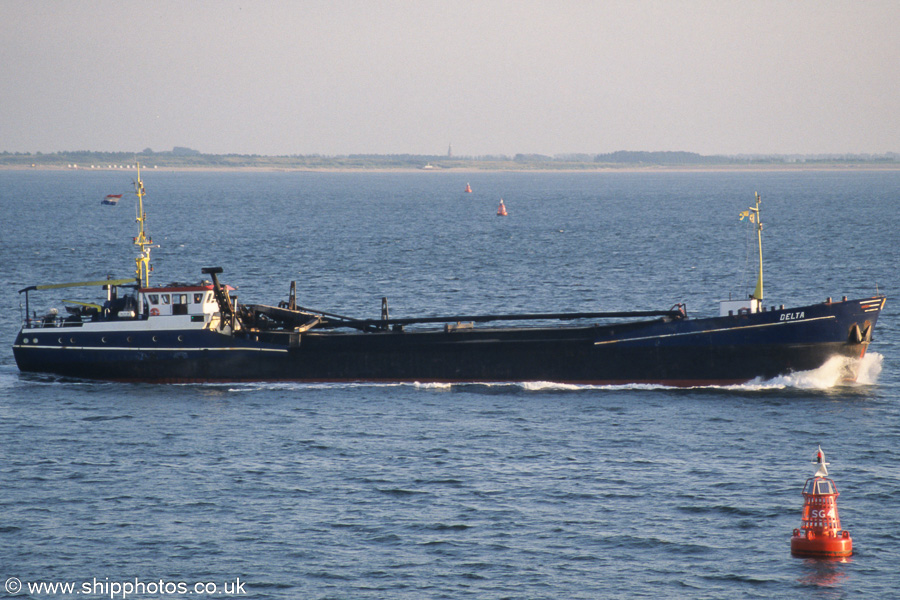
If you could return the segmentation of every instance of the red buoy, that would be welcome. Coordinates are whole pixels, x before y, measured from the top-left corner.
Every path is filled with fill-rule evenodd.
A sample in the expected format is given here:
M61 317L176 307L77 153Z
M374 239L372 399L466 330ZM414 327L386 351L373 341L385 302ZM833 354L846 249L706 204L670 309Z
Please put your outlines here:
M828 473L823 451L819 446L816 459L817 470L814 476L806 481L803 490L804 503L800 529L794 529L791 541L791 555L802 557L826 558L846 557L852 555L852 540L848 531L842 531L836 501L838 494L833 480L827 477Z
M469 184L469 183L466 184L465 193L472 193L472 190Z
M497 213L497 216L507 216L507 210L504 203L503 199L501 199L500 202Z

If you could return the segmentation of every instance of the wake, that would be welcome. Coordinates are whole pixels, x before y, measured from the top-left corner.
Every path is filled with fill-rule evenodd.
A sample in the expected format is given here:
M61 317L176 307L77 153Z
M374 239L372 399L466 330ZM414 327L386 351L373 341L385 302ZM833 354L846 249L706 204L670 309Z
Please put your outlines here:
M852 386L875 385L882 370L883 355L870 351L863 359L854 359L837 356L831 358L823 365L817 369L798 372L765 380L757 379L738 386L724 386L728 389L764 390L791 388L802 390L825 390L842 386ZM851 378L853 373L857 374L855 381Z
M843 386L875 385L882 370L883 355L870 351L862 360L834 356L818 369L798 372L765 380L758 378L743 384L679 387L660 384L622 384L608 385L563 383L546 381L524 382L464 382L446 383L424 382L345 382L323 383L277 382L244 383L180 384L188 386L220 387L229 392L242 393L269 390L323 390L365 388L405 388L431 392L473 391L498 392L574 392L596 390L668 390L713 389L753 391L786 389L809 390L826 390ZM853 373L857 373L856 381L847 378Z

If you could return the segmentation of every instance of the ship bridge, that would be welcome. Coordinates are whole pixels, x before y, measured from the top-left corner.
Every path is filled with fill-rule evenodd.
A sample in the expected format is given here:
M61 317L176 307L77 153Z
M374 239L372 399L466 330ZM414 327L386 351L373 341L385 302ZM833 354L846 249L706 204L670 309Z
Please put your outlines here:
M205 284L199 285L172 285L165 287L140 289L144 306L148 307L148 314L150 318L166 316L189 315L193 316L212 315L220 310L215 298L212 284Z

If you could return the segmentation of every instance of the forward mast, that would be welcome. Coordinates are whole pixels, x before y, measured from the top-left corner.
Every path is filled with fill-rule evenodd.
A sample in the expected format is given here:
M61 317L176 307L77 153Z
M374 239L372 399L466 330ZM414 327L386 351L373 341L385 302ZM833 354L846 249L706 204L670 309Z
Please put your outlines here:
M141 288L145 288L149 287L149 275L152 270L150 263L150 253L152 246L152 239L147 238L145 234L145 224L146 216L143 206L143 199L145 192L140 173L140 164L136 162L137 174L137 179L134 183L135 193L138 199L136 217L136 221L139 226L138 236L134 238L134 244L140 248L140 254L135 258L136 266L136 276L137 282Z

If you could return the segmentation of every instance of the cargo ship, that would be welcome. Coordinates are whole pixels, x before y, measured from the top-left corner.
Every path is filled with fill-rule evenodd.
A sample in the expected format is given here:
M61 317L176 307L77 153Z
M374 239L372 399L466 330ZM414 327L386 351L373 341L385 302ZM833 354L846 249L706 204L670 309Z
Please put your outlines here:
M172 383L294 381L298 382L548 382L609 385L637 383L688 386L739 384L818 368L835 356L847 358L846 379L851 380L872 339L874 327L887 299L882 295L859 299L822 302L789 308L763 305L762 236L759 194L754 206L740 215L755 224L759 249L759 271L755 290L746 299L721 301L718 316L691 318L681 303L666 310L462 315L397 318L390 316L386 298L382 300L381 319L362 319L299 306L292 281L287 299L272 305L237 303L231 287L220 282L221 266L200 269L206 277L193 284L150 285L150 252L154 246L145 233L144 190L138 165L135 187L138 234L134 276L127 278L35 285L19 290L24 296L25 319L12 348L20 371L108 381ZM97 302L69 302L62 314L55 308L41 314L32 309L32 295L43 290L90 286L102 292Z

